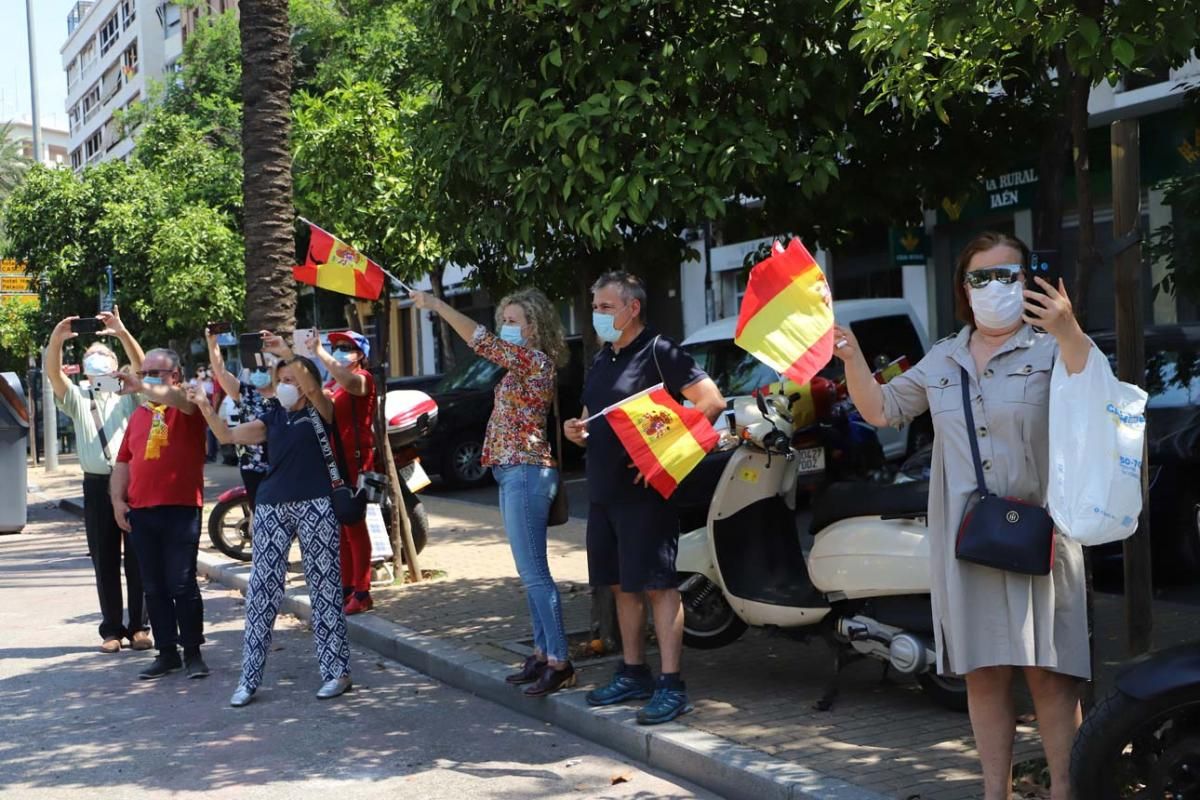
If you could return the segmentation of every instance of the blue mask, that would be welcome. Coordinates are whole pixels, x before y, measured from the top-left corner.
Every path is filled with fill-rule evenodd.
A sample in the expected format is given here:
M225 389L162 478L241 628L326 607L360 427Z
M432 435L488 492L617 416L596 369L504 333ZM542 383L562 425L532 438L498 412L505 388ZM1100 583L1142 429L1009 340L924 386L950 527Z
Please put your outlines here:
M252 371L249 376L249 383L257 389L261 389L270 385L271 379L269 372L263 371Z
M144 385L150 385L154 386L163 385L163 379L159 376L147 376L141 379Z
M345 351L336 351L332 354L335 361L344 366L350 366L354 357L353 353Z
M598 337L603 341L610 343L615 343L620 339L622 332L615 327L615 315L594 311L592 318L593 326Z
M526 339L521 332L521 326L517 325L502 325L499 336L504 341L516 345L521 346L525 345Z

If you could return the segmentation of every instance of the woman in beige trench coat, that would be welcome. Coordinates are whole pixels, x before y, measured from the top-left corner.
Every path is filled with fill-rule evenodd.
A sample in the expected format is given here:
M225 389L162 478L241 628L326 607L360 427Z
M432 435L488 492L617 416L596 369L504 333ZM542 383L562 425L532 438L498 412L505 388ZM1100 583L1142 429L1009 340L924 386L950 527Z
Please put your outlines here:
M1080 545L1056 535L1056 557L1051 575L1033 577L956 560L952 543L977 486L968 435L976 435L989 491L1044 505L1048 480L1048 413L1050 376L1055 360L1061 358L1072 375L1084 369L1092 343L1077 324L1063 284L1054 287L1038 278L1040 294L1025 285L1030 253L1025 243L1004 234L988 233L974 238L961 253L954 276L957 314L967 324L958 335L937 343L917 366L883 386L876 383L851 331L838 325L835 354L845 362L848 391L863 417L874 425L900 425L929 409L935 430L928 519L931 541L931 588L939 673L966 676L970 717L984 772L985 800L1009 800L1015 717L1012 688L1015 671L1023 671L1033 697L1051 775L1053 800L1069 800L1069 753L1080 722L1079 684L1090 677L1084 578ZM967 371L976 429L968 433L963 407L962 368Z

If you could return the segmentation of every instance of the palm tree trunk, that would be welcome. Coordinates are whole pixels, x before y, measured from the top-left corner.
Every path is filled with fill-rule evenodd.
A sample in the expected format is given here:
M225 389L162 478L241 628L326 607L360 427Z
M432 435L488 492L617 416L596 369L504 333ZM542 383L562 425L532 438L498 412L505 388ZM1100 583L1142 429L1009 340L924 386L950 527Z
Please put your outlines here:
M295 324L296 292L290 268L296 263L293 216L290 135L292 65L288 0L243 0L239 7L243 69L242 86L244 109L242 136L244 163L243 191L245 228L246 322L249 330L291 331Z

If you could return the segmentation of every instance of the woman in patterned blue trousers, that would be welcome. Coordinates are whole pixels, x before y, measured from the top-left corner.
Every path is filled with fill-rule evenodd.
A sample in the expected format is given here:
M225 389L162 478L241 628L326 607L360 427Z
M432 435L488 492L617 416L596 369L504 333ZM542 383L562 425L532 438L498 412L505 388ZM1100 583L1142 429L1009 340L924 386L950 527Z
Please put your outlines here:
M310 360L299 356L277 366L275 395L279 403L258 419L229 429L198 392L193 399L220 442L240 445L267 444L271 456L269 469L258 490L252 535L254 543L251 574L246 599L246 617L241 680L229 703L236 708L251 703L261 682L273 627L283 595L290 545L298 536L312 605L311 621L322 682L316 696L320 699L334 698L350 688L349 652L342 600L339 553L339 526L330 502L331 484L316 426L333 430L333 404L322 390L318 370Z

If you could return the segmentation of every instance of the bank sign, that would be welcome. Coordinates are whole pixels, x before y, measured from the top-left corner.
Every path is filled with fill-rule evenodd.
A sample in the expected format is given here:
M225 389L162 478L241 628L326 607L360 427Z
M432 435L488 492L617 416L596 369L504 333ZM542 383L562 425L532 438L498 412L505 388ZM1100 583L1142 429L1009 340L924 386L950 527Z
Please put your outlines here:
M1034 207L1039 176L1035 167L1028 167L988 178L982 181L975 190L963 196L943 199L937 210L939 224L952 223L995 214Z

